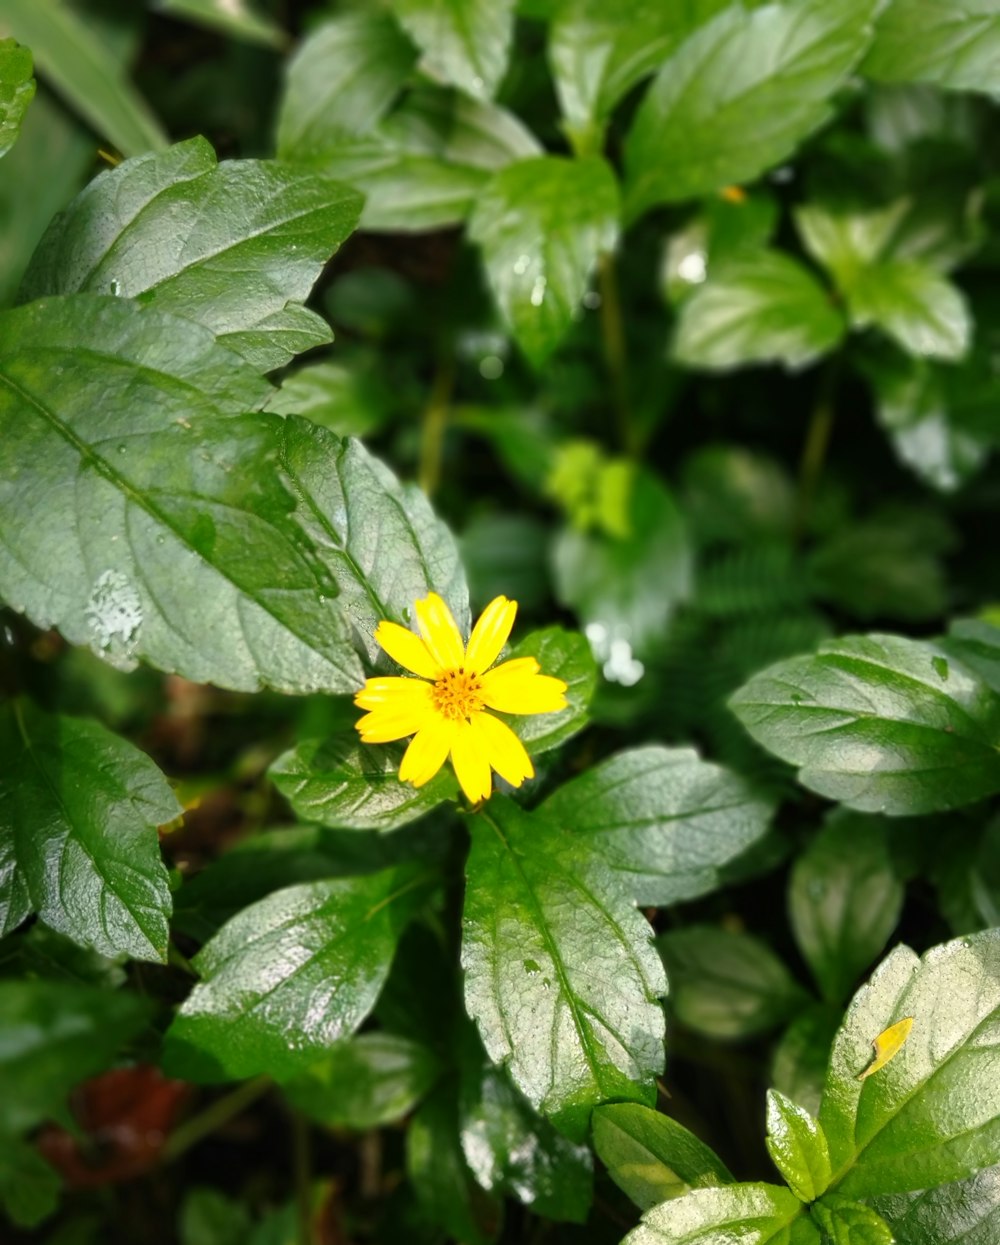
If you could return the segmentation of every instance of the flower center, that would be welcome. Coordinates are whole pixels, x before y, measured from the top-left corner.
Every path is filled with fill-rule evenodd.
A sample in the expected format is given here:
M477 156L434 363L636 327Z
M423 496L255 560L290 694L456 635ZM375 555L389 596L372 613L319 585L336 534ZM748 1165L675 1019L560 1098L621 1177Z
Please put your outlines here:
M460 667L456 670L445 671L434 684L432 694L435 708L441 715L450 720L468 719L474 712L482 711L483 703L480 697L481 684L477 675L465 672L464 668Z

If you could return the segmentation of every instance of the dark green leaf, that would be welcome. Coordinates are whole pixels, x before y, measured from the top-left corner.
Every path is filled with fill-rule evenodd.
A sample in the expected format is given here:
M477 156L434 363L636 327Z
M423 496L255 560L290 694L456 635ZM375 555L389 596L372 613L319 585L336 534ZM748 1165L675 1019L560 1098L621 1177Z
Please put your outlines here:
M0 984L0 1014L3 1018L3 1042L0 1046L0 1136L4 1137L0 1150L8 1145L8 1139L43 1122L61 1108L70 1088L109 1065L116 1052L141 1028L146 1018L147 1007L138 996L51 981L20 982L3 980Z
M588 836L588 847L600 853L638 904L664 906L695 897L718 886L720 867L741 854L767 832L774 805L760 796L739 776L701 759L693 749L650 745L617 754L558 789L539 810L546 818Z
M875 1208L890 1224L899 1245L994 1245L1000 1231L1000 1167L990 1167L965 1181L943 1185L916 1193L876 1197L871 1201Z
M363 1131L391 1123L407 1114L430 1089L441 1074L441 1064L427 1048L406 1038L378 1031L334 1043L325 1054L302 1074L284 1083L282 1089L293 1105L317 1122L330 1127L343 1127Z
M716 1154L689 1131L670 1117L635 1103L620 1103L596 1107L593 1116L593 1143L598 1156L615 1182L641 1210L646 1211L664 1201L681 1196L691 1189L731 1183L734 1178Z
M813 1003L797 1015L778 1042L772 1062L771 1077L774 1087L812 1114L818 1113L832 1042L839 1026L841 1015L840 1009Z
M38 302L0 317L6 352L0 367L0 426L7 450L0 489L0 521L6 536L0 559L0 589L9 605L127 669L139 658L192 679L248 690L267 685L284 691L355 691L363 679L345 614L329 603L337 589L290 514L293 502L274 469L287 424L275 415L228 416L260 391L258 381L201 326L122 299L75 295Z
M913 356L955 361L967 354L971 339L973 326L969 310L962 292L950 281L918 260L886 259L864 270L847 293L848 308L853 326L862 328L876 325Z
M478 197L469 225L469 236L482 250L488 280L503 316L530 362L538 369L547 360L570 328L600 254L612 252L618 235L619 200L616 179L608 163L597 157L572 160L554 156L540 156L515 162L498 172Z
M663 66L641 104L626 142L626 213L633 218L655 203L680 201L709 193L729 184L751 180L788 156L798 144L831 116L831 95L841 86L867 46L875 0L796 0L749 11L733 4L681 44Z
M674 349L676 360L688 366L722 370L753 363L779 362L792 369L801 368L833 349L844 335L844 320L825 290L804 267L781 252L762 250L757 254L730 261L713 269L707 280L694 291L681 307Z
M286 37L280 26L256 12L245 0L154 0L155 7L159 10L235 38L276 48L283 47Z
M362 437L375 431L386 419L390 395L371 377L338 363L324 362L305 366L284 378L280 388L268 401L266 409L285 415L296 414L307 418L341 437Z
M1000 789L1000 701L970 669L931 643L884 635L843 638L823 645L816 654L776 664L753 678L730 699L730 705L756 740L781 758L801 767L798 780L808 788L857 810L901 815L943 810L971 803Z
M237 914L199 953L193 962L202 979L181 1008L167 1036L167 1064L185 1078L211 1081L240 1078L263 1073L285 1078L305 1070L335 1042L351 1035L370 1012L386 977L399 934L411 916L429 877L411 867L398 867L365 877L321 881L284 888Z
M741 1037L766 1030L795 1014L805 1001L805 993L791 976L787 968L763 942L753 936L710 926L693 926L664 933L656 940L667 969L671 1006L678 1019L695 1031L722 1038Z
M1000 625L1000 619L992 615L992 620L972 618L955 620L950 624L948 637L941 642L943 647L954 653L964 664L974 670L979 676L995 693L1000 694Z
M805 1207L787 1188L766 1184L734 1184L715 1188L696 1189L679 1198L664 1203L644 1214L642 1225L626 1237L621 1245L727 1245L730 1241L745 1245L820 1245L819 1231L804 1215Z
M13 39L0 39L0 158L7 153L17 140L26 111L35 93L35 81L33 77L33 59L29 49L21 46Z
M596 666L586 639L578 633L567 631L559 627L550 627L529 634L510 651L509 658L535 657L543 674L561 679L567 684L567 708L556 713L508 717L508 724L523 741L532 756L537 756L558 746L579 732L587 724L589 707L597 680Z
M11 34L32 49L36 67L53 87L92 128L128 157L166 146L167 139L158 121L127 78L113 51L86 19L73 8L57 0L5 0L3 19Z
M655 1076L662 1068L663 1014L657 998L666 989L661 967L649 944L649 927L632 906L631 897L597 855L586 851L585 841L538 814L528 816L506 799L496 798L473 820L464 921L463 960L467 1006L493 1062L507 1066L514 1081L530 1101L575 1141L584 1139L592 1106L611 1097L652 1101Z
M452 83L470 95L492 97L506 70L513 31L514 0L389 0L389 6L423 54L423 66L430 76Z
M301 169L266 161L228 161L218 165L210 145L198 137L164 151L130 160L96 178L52 224L42 240L22 284L22 301L50 294L87 292L131 297L203 323L226 345L264 372L285 365L298 350L332 340L327 325L301 306L327 261L356 226L361 208L361 197L345 186Z
M774 1089L769 1089L767 1097L767 1147L773 1161L794 1194L804 1202L812 1202L827 1189L832 1175L828 1146L821 1127L808 1112Z
M897 947L854 998L834 1045L819 1118L829 1141L834 1176L831 1188L854 1199L922 1189L967 1177L1000 1161L1000 1081L992 1036L1000 1019L1000 931L992 930L935 947L920 960L908 947ZM913 1023L907 1040L885 1066L863 1080L858 1077L872 1062L872 1041L893 1024L911 1016Z
M241 1202L229 1197L211 1187L193 1187L186 1194L179 1216L179 1231L180 1245L244 1245L251 1226L249 1208Z
M870 1207L830 1193L811 1208L812 1217L832 1245L895 1245L896 1239L890 1227L880 1215Z
M1000 55L1000 16L991 0L891 0L878 19L875 40L863 64L864 72L875 79L888 82L927 81L951 89L995 93L997 60Z
M31 1144L14 1138L4 1138L0 1148L0 1203L9 1218L20 1227L33 1228L50 1216L57 1208L61 1190L61 1180L56 1171Z
M27 702L13 702L0 709L0 934L6 933L34 911L49 926L106 956L125 955L144 960L166 960L171 900L155 828L173 819L182 810L163 776L150 759L96 722L45 714Z

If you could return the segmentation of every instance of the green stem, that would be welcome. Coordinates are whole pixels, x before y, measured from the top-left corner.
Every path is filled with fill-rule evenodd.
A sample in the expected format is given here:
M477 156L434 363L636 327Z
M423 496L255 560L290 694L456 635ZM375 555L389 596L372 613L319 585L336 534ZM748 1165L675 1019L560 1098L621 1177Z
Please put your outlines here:
M420 486L428 497L432 497L440 481L443 445L454 381L454 363L449 360L438 368L427 404L423 411L421 429L419 480Z
M600 298L601 327L605 357L611 380L613 404L622 447L627 454L633 454L637 447L629 409L628 386L628 366L625 334L616 272L612 255L604 252L598 260L598 283Z
M839 371L839 359L835 356L829 363L819 385L817 400L810 418L800 463L798 493L794 530L795 541L798 545L803 540L826 459L835 418L835 395Z
M206 1109L180 1125L169 1137L163 1148L163 1162L171 1162L244 1111L249 1105L272 1087L271 1079L263 1076L242 1083L231 1093L214 1101Z

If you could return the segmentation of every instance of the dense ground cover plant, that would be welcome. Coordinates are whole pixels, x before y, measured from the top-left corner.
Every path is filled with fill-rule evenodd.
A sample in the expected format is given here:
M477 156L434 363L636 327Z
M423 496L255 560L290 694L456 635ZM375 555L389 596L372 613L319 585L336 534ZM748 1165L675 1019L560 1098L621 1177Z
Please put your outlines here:
M1000 622L995 545L1000 384L997 215L1000 10L994 0L449 0L247 4L220 0L0 0L0 802L0 1198L12 1239L51 1242L569 1242L827 1245L989 1245L1000 1237Z

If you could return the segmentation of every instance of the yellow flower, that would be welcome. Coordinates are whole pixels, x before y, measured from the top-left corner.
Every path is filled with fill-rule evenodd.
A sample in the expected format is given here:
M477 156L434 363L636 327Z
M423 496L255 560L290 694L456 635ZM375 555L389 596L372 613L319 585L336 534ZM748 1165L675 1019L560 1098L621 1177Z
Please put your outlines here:
M419 678L377 677L368 679L353 703L368 712L355 724L364 743L385 743L413 735L400 765L399 778L419 788L435 776L449 755L459 783L473 804L490 797L493 769L516 788L535 772L521 741L505 723L486 710L509 714L552 713L566 707L565 682L542 674L534 657L511 659L491 669L511 632L518 604L501 596L494 599L477 620L466 647L447 604L434 592L414 604L419 635L391 621L381 620L374 634L377 642L392 659Z

